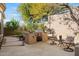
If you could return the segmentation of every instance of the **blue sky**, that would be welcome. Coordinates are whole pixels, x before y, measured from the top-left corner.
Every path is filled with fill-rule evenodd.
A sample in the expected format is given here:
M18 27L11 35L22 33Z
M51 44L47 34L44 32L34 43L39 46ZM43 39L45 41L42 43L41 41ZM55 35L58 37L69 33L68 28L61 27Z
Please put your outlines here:
M9 21L13 18L14 18L20 22L22 22L22 20L20 19L22 19L18 11L17 10L17 9L19 5L19 3L6 3L6 9L5 13L6 17L5 22ZM71 3L73 4L69 4L72 6L79 6L79 3Z
M20 21L21 18L19 12L18 13L17 9L19 5L19 3L6 3L6 8L5 15L6 17L5 22L9 21L13 18L14 18L19 21Z
M69 5L74 6L79 6L79 3L72 3Z

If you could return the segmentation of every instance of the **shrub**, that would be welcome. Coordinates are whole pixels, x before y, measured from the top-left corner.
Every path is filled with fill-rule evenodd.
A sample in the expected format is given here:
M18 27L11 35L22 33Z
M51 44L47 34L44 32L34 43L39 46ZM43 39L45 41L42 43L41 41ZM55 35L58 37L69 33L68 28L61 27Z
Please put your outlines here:
M19 22L17 21L13 18L11 21L6 23L6 28L13 31L17 29L19 26Z

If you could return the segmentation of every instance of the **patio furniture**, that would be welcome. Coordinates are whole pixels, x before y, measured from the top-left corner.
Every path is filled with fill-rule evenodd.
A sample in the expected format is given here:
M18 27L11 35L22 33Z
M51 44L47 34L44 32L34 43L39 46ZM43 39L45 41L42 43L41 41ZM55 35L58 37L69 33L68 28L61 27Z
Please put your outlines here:
M60 35L59 38L59 44L63 44L62 35Z
M57 39L57 42L58 46L63 47L64 41L61 34L60 36L59 34L59 39Z
M70 47L73 46L74 42L74 37L68 36L64 42L66 44L64 50L65 51L69 52L73 52L74 50Z
M19 36L19 41L22 41L22 46L24 46L25 41L25 37L22 35Z
M56 45L57 38L56 37L52 37L50 38L51 42L50 44L52 45Z
M48 34L48 38L51 42L49 43L52 45L56 45L57 37L56 36L52 34Z
M52 36L52 34L48 34L48 38L49 40Z
M19 35L19 41L23 41L24 40L24 36L23 35Z

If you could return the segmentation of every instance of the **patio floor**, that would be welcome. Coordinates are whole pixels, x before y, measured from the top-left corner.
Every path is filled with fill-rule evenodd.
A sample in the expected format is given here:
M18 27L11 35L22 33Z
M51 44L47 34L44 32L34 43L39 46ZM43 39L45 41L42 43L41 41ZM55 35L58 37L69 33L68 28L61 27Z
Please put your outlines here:
M6 37L7 41L5 45L4 45L0 51L0 56L74 56L74 52L67 52L62 49L62 48L55 45L50 45L46 43L42 42L39 42L31 45L25 44L25 46L21 46L22 44L22 42L17 40L19 40L19 39L15 37Z

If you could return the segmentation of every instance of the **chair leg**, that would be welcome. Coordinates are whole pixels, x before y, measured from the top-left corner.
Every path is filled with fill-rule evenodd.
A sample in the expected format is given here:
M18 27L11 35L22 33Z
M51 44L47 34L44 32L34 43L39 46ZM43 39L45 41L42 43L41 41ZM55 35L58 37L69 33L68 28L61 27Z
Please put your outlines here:
M74 49L70 48L70 44L69 43L65 49L64 47L64 51L71 52L73 52L73 50Z

